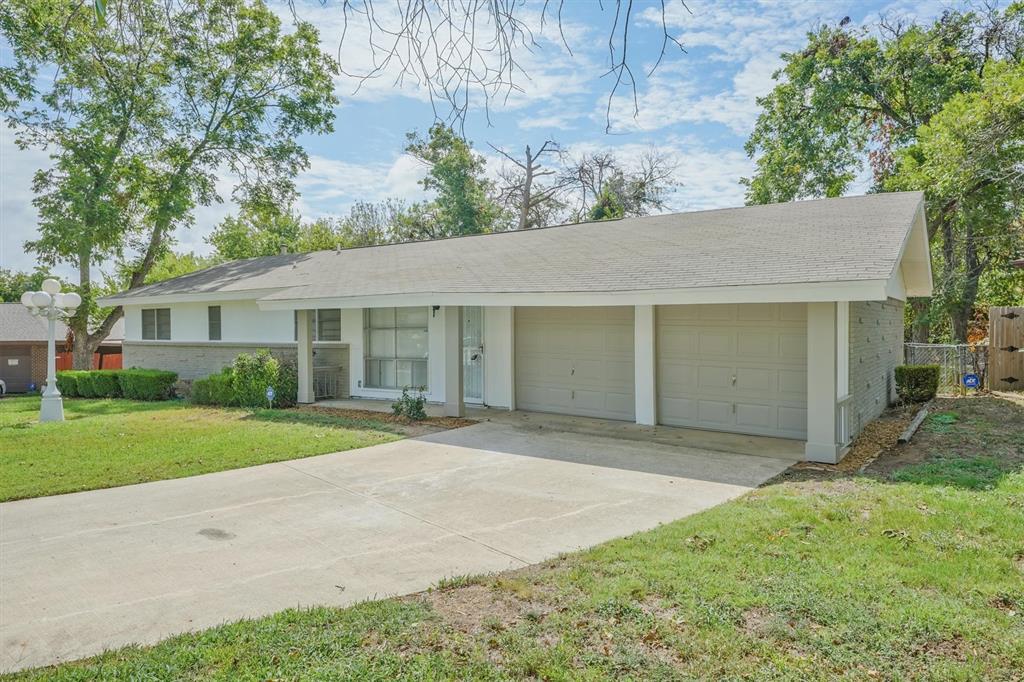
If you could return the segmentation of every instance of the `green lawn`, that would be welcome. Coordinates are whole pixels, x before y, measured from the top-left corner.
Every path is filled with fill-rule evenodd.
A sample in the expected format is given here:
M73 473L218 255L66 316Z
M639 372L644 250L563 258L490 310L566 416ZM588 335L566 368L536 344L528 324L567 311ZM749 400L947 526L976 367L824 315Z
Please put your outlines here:
M451 579L430 593L361 604L352 608L297 610L173 638L153 647L121 649L78 663L23 673L14 679L116 680L583 679L928 679L1022 679L1024 655L1024 409L1002 400L948 401L957 419L930 419L912 447L893 457L919 461L867 475L775 483L701 514L529 569L487 577Z
M0 501L110 487L200 474L362 447L399 438L386 424L370 421L359 421L292 410L247 410L198 407L175 401L146 403L123 400L65 400L65 423L38 424L39 397L15 397L0 399Z

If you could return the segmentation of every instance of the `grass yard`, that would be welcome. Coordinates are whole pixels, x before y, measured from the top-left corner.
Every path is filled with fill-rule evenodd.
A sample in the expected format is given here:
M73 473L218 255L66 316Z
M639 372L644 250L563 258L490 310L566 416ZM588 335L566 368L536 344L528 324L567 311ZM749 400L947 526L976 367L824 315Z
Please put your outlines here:
M428 593L338 609L295 610L170 639L151 648L129 647L80 662L18 674L11 679L235 680L464 679L675 679L679 678L1021 680L1024 662L1024 406L990 397L944 401L909 448L887 454L858 476L804 473L804 481L788 477L714 509L646 532L516 572L478 578L453 578Z
M200 407L177 402L136 402L124 400L65 400L65 423L38 424L39 397L11 397L0 400L0 501L42 496L175 478L363 447L398 439L393 428L381 422L351 419L297 410L247 410Z

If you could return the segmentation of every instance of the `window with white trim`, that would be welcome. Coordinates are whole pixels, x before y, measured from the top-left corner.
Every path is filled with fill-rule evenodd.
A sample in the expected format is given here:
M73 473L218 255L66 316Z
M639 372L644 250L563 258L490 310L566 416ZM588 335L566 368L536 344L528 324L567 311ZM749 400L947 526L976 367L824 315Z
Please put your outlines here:
M428 329L429 307L403 307L399 308L373 308L364 310L365 349L365 371L364 386L372 388L399 389L407 387L428 387Z
M169 308L158 308L154 309L144 309L141 311L142 317L142 340L170 340L171 336L171 317Z
M323 341L341 341L341 309L316 309L310 311L313 318L312 341L316 342ZM293 313L293 339L298 341L298 310Z

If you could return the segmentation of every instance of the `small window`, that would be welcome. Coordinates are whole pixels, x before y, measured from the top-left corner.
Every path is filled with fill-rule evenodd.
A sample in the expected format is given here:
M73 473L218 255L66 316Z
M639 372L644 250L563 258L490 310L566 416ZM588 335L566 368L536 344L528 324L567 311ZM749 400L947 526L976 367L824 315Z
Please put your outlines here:
M221 340L222 336L221 327L221 306L208 306L208 336L209 340Z
M341 309L318 309L316 312L316 340L321 341L341 341Z
M161 308L157 309L142 309L142 338L145 340L170 340L171 336L171 317L169 308Z

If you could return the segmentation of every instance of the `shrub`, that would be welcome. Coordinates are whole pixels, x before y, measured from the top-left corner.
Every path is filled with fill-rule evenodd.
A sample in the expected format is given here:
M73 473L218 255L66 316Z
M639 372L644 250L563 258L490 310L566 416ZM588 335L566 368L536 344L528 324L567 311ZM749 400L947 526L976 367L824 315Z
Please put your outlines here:
M939 365L904 365L895 367L895 377L898 395L902 401L914 403L925 402L934 398L937 393L940 371Z
M233 362L231 383L234 391L234 397L238 406L254 408L267 407L266 387L274 387L276 392L280 367L278 361L265 349L261 349L252 354L243 353L238 355Z
M232 369L229 367L219 373L214 374L202 379L198 379L192 382L191 401L197 404L224 406L233 406L237 404L232 383Z
M114 398L121 397L121 391L118 370L95 370L87 373L91 387L93 397L102 398Z
M120 385L121 393L125 398L137 400L165 400L173 396L173 387L178 378L175 372L168 371L132 368L117 371Z
M425 387L420 387L416 389L417 395L411 395L409 387L404 387L401 396L392 406L393 413L397 416L403 416L413 420L424 420L427 416L425 410L426 398L424 394Z
M297 368L294 362L279 362L279 369L277 382L275 386L276 397L274 402L280 407L294 407L297 403L297 393L298 387Z
M96 397L93 381L92 372L84 370L77 373L76 380L76 388L78 397L87 398L92 398Z
M56 375L57 387L61 394L66 397L79 397L77 382L78 376L83 372L72 370L58 371Z

